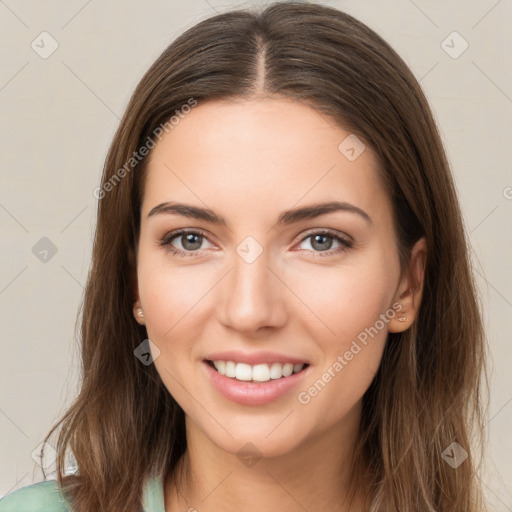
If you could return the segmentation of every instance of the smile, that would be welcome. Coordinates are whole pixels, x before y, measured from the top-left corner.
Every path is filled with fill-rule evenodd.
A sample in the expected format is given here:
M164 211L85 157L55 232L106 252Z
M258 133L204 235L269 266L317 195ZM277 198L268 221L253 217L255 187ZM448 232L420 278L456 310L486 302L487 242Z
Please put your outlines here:
M304 363L260 363L253 365L215 359L215 360L202 360L202 367L206 377L216 390L228 400L247 406L263 406L281 398L291 400L293 396L290 392L300 385L311 371L310 364Z
M269 364L260 364L252 365L244 363L238 363L231 361L215 360L217 361L208 361L208 364L216 369L219 374L226 377L242 381L266 382L272 379L280 379L284 377L288 377L293 374L300 372L308 364L279 363L277 362Z

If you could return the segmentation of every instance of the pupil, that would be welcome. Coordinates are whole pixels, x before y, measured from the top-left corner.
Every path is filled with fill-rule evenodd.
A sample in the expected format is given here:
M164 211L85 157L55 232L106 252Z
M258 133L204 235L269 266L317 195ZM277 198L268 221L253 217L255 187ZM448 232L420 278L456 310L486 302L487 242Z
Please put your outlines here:
M314 246L318 239L329 239L330 237L326 235L315 235L313 238L314 242L313 243L313 248ZM328 245L328 247L324 247L320 246L319 249L328 249L331 247L332 243L332 239L331 238L331 243L326 245Z
M194 233L190 233L185 235L185 240L184 247L187 249L196 249L200 247L200 235L192 234ZM188 246L186 245L190 243L192 243L193 247ZM199 239L194 243L193 239L195 238ZM196 246L193 245L195 244Z

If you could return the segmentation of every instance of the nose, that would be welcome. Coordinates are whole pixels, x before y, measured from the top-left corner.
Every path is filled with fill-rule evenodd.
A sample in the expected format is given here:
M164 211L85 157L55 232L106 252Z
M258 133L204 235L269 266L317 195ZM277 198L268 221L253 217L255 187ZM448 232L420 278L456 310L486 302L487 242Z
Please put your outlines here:
M249 262L238 254L234 254L232 269L223 280L219 308L222 323L226 327L249 335L265 328L275 328L284 325L286 318L286 287L279 278L276 271L272 267L266 252L264 250L255 261Z

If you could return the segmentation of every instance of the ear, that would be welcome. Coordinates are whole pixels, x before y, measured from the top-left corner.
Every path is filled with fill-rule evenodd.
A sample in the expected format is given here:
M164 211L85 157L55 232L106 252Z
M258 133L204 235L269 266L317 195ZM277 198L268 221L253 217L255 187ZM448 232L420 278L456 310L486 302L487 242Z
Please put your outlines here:
M133 305L133 314L137 322L141 325L145 325L145 322L140 300L138 288L137 267L133 249L130 249L128 255L128 259L130 266L130 286L132 291Z
M412 247L409 265L400 282L394 302L400 304L402 308L394 308L396 312L395 316L389 321L388 326L389 332L402 332L408 329L412 324L418 315L422 297L424 285L424 280L427 257L427 248L425 236L423 237Z

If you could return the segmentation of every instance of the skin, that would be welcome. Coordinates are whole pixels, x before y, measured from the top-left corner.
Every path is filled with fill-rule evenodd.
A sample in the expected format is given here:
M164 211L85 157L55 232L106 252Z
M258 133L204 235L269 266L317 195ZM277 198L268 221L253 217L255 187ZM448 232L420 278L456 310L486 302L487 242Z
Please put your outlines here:
M424 238L413 249L410 266L401 273L390 202L378 180L376 157L368 146L356 160L350 162L337 148L350 133L306 105L276 97L240 102L211 101L194 107L152 150L141 212L141 228L137 259L137 306L144 310L144 318L137 318L161 352L154 363L166 387L186 413L188 450L180 465L185 475L181 496L176 491L172 473L165 480L165 510L237 511L286 510L350 510L343 500L360 418L362 397L379 367L388 332L405 331L415 319L421 298L426 251ZM297 388L267 405L251 406L233 403L220 394L204 375L202 360L213 350L272 350L304 358L310 362L310 376ZM376 322L398 300L407 321L398 321L396 314L308 404L301 404L296 396L314 383L343 354L362 331ZM283 210L331 200L345 201L364 210L372 219L371 223L355 213L340 211L285 226L276 226L277 217ZM170 200L212 209L228 221L228 227L170 214L147 215L154 206ZM158 243L165 235L180 228L201 229L207 234L184 256L174 255ZM311 235L324 228L352 238L353 246L334 255L314 256L343 246L332 237L316 245ZM263 253L250 265L236 253L236 247L249 235L262 247ZM255 445L262 457L252 468L242 464L236 454L248 441ZM186 251L191 246L183 236L172 240L173 247ZM363 511L362 493L350 506L351 511Z

